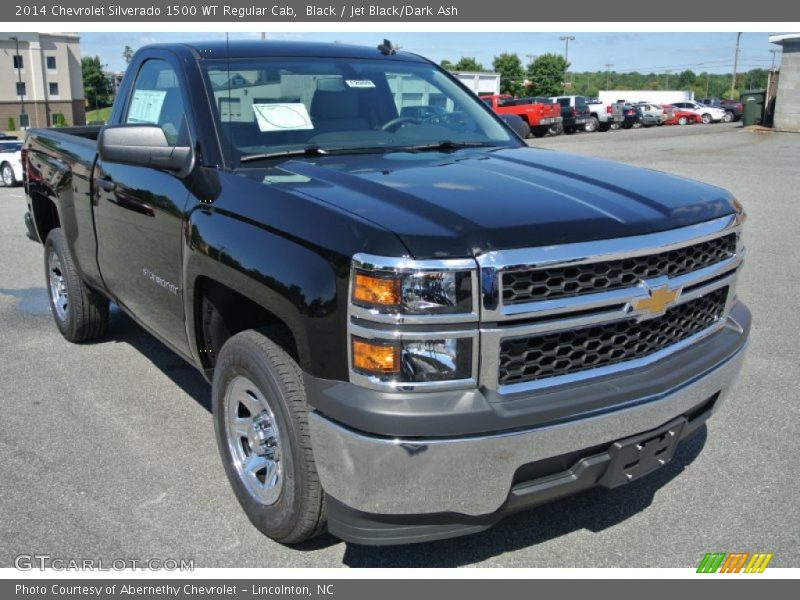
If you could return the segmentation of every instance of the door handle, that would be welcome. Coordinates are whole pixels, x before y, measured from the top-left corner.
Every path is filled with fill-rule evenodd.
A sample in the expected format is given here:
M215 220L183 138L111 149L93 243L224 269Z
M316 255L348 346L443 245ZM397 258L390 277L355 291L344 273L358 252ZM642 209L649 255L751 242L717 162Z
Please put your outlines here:
M98 187L99 187L105 191L112 192L115 190L116 186L115 182L109 178L97 178L95 181Z

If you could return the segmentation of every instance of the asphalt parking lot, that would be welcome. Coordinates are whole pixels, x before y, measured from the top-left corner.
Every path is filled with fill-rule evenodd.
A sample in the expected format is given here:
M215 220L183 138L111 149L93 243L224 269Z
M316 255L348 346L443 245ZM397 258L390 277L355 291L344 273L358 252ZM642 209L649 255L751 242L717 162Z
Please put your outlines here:
M531 141L532 145L608 158L706 181L731 189L747 208L748 263L739 283L739 293L755 314L751 344L741 379L705 432L683 445L667 468L623 488L592 491L509 518L487 532L456 540L396 548L362 548L327 536L299 548L285 548L260 535L247 520L231 492L216 452L210 412L210 389L199 374L118 311L113 312L109 334L99 342L78 346L69 344L58 333L48 312L40 246L26 239L22 219L26 204L21 189L0 189L0 393L3 402L0 441L0 567L11 566L18 554L44 553L59 558L193 559L197 567L368 567L401 566L574 567L695 567L706 551L758 551L775 553L771 566L800 567L800 479L796 475L800 444L800 175L800 135L750 132L730 124L579 134Z

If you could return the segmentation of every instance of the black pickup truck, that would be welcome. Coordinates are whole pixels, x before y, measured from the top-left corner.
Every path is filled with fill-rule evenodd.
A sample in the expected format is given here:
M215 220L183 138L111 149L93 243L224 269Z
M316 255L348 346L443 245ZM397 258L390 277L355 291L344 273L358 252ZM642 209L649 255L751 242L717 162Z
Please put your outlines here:
M111 301L206 376L212 384L213 420L222 463L241 505L254 526L281 543L297 543L327 529L338 537L365 545L417 542L478 532L516 511L594 486L616 487L669 463L679 442L699 429L720 404L742 365L751 316L734 289L744 254L740 232L745 213L730 193L710 185L601 160L527 147L483 102L433 62L383 43L378 49L304 43L211 43L148 46L138 51L129 66L106 127L29 131L23 150L28 236L44 244L44 268L54 321L66 340L82 342L105 335ZM417 105L443 107L426 117L402 109ZM100 368L83 376L108 377Z

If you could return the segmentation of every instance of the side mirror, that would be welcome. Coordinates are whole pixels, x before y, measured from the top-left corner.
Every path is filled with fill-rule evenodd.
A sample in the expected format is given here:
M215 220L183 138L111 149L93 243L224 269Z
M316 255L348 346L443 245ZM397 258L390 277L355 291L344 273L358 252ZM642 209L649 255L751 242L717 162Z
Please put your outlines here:
M115 125L103 128L98 137L98 153L101 160L106 162L148 167L176 172L181 175L186 175L191 170L194 154L189 146L171 146L162 128L156 125Z

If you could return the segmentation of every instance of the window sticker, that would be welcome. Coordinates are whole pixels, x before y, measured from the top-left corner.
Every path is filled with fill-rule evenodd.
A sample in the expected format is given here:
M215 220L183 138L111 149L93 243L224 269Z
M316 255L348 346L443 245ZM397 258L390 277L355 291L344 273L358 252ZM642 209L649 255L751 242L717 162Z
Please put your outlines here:
M352 88L374 88L376 87L373 81L369 80L345 80L347 85Z
M270 104L253 104L253 108L259 129L263 132L277 131L304 130L314 129L309 113L303 103L274 103Z
M136 89L132 98L126 122L131 124L135 123L146 124L158 124L166 93L164 90L154 90Z

